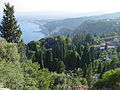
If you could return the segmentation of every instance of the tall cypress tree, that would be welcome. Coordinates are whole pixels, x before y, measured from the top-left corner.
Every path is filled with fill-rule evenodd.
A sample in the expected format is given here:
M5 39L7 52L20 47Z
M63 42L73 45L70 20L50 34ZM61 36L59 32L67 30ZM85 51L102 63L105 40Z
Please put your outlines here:
M92 76L93 73L92 63L90 63L88 67L88 68L87 72L86 77L88 84L89 88L91 88L93 83L93 81L92 77L93 75Z
M22 39L18 44L18 50L20 57L20 61L26 60L27 58L27 47L25 43L24 43Z
M108 48L108 44L106 42L105 47L106 52Z
M83 49L83 54L81 58L81 68L84 68L86 63L87 67L89 65L91 61L90 56L90 51L89 46L85 46L84 51Z
M98 73L101 73L102 71L102 64L100 63L98 67Z
M66 43L64 41L61 46L60 52L61 50L61 56L60 57L62 58L59 58L63 61L65 61L66 57Z
M46 52L46 56L45 60L46 58L45 67L49 68L50 71L54 70L53 69L53 55L51 50L47 50Z
M75 51L71 50L69 50L67 56L65 64L66 64L66 68L69 70L74 70L74 69L79 67L80 62L80 58L79 54Z
M44 60L43 55L44 54L42 50L37 50L35 54L35 60L32 61L34 62L38 62L43 70L44 67L44 62L43 58Z
M3 17L0 27L0 36L4 38L9 42L14 42L15 43L19 42L20 38L20 37L22 33L19 27L19 25L17 25L17 23L16 19L14 15L14 6L10 6L10 4L8 3L6 4L5 5L5 9L4 7L3 14L4 14Z

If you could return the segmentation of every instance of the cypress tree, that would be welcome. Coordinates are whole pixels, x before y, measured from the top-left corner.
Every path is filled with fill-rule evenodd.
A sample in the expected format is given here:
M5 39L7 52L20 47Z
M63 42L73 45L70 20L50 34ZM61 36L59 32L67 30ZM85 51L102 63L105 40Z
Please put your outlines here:
M27 55L26 48L27 47L25 43L21 40L18 44L18 50L20 57L20 61L26 60L27 58L27 56L26 53Z
M81 68L84 68L86 63L87 67L90 63L91 62L90 57L90 51L88 46L85 46L84 51L83 49L83 54L81 58Z
M93 73L92 64L91 62L88 67L88 68L87 72L86 77L88 84L88 85L91 89L93 81L92 76L93 76L92 73L93 75L92 71Z
M68 33L68 36L66 38L66 44L67 48L66 46L67 50L71 48L72 40L69 35Z
M46 56L45 60L46 59L45 65L48 69L49 68L50 71L54 70L53 69L53 55L51 50L47 50L46 52Z
M0 27L0 36L4 38L9 42L11 42L18 43L20 39L22 33L19 27L19 25L17 25L17 23L16 19L14 15L14 6L10 6L10 4L8 3L6 4L5 5L5 9L4 7L3 14L4 14L3 17Z
M83 70L83 77L86 77L87 73L87 64L85 63Z
M79 67L80 62L78 61L80 61L80 57L78 53L76 51L70 50L69 51L67 55L66 62L66 64L65 62L67 70L74 70L74 69Z
M59 60L58 62L57 71L58 73L62 73L65 69L65 65L64 62Z
M63 43L62 48L61 46L62 51L61 55L62 53L62 60L65 61L66 59L66 43Z
M43 57L43 53L44 52L40 51L40 63L42 70L44 67L44 62Z
M105 47L106 52L108 48L108 44L106 42Z
M43 55L43 54L42 50L37 50L35 54L35 60L32 61L34 62L38 62L43 70L44 66Z
M100 63L98 67L98 73L101 73L102 71L102 64Z

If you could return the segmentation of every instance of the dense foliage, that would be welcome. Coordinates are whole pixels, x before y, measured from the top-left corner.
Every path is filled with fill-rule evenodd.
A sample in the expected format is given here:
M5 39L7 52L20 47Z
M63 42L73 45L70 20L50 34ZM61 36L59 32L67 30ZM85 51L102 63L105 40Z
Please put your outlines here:
M98 88L102 88L106 87L107 88L111 88L113 90L119 90L120 88L120 77L119 79L120 75L120 68L116 68L118 69L115 69L108 71L103 74L102 78L95 83L94 87Z

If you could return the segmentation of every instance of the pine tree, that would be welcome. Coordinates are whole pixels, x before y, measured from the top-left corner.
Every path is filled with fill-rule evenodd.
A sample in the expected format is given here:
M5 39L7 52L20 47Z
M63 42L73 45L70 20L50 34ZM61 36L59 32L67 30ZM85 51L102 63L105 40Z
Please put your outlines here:
M4 14L3 17L0 27L0 36L4 38L9 42L11 42L18 43L20 39L20 37L22 33L19 27L19 25L17 25L17 23L16 19L14 15L14 6L10 6L10 4L8 3L6 4L5 5L5 9L4 7L3 14Z

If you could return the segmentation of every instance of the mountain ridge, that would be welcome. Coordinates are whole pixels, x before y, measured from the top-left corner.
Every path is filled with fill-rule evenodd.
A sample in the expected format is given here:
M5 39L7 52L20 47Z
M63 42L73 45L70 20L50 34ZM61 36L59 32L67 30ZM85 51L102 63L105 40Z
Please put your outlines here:
M52 21L45 24L42 26L44 27L43 32L48 33L50 35L60 35L62 34L58 34L62 32L59 31L64 31L62 29L66 30L65 29L65 28L70 30L74 30L75 29L79 26L84 22L87 20L95 20L110 19L118 19L120 16L120 12L115 12L117 13L112 13L100 15L95 16L81 17L77 18L79 17L75 18L69 18L61 20ZM64 35L63 33L62 35Z

